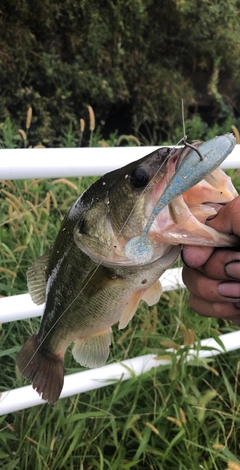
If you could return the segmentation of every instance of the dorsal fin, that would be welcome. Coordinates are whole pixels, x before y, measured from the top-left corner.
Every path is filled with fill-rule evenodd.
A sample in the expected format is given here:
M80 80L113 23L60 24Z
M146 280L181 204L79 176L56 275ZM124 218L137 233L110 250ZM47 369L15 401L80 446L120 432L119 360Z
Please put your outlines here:
M40 305L45 302L46 284L46 271L49 258L49 254L37 258L27 271L27 283L29 292L32 299L35 304Z
M74 341L74 346L72 350L73 356L78 363L83 366L91 368L100 367L105 364L109 354L109 347L111 343L111 327L110 327L93 335L79 338Z

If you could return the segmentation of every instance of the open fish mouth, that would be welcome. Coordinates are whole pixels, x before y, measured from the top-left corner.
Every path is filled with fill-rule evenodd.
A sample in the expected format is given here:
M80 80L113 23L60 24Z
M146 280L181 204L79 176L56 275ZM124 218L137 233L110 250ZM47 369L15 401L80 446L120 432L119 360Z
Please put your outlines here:
M161 244L186 244L212 246L235 246L239 244L238 238L229 235L221 234L206 226L205 222L208 217L214 215L216 211L212 203L226 203L238 195L231 181L219 167L222 162L232 151L236 143L233 134L227 134L210 140L202 144L198 141L194 146L188 144L181 153L175 167L175 172L153 209L141 236L136 236L127 243L124 250L127 257L137 264L145 264L156 259L161 249Z
M227 247L235 245L238 241L235 237L217 232L205 225L206 218L216 213L215 208L207 203L221 203L230 201L238 195L230 179L219 167L221 163L233 149L235 145L235 139L231 133L210 140L202 144L198 142L194 144L197 150L193 146L181 148L163 148L123 168L123 174L126 184L140 186L133 189L137 195L136 199L121 225L117 225L116 219L112 218L113 211L111 198L107 199L108 210L103 217L104 222L103 228L108 234L108 239L85 236L80 230L75 232L75 242L92 260L106 266L129 265L141 265L153 262L165 255L173 245L189 244L196 245Z

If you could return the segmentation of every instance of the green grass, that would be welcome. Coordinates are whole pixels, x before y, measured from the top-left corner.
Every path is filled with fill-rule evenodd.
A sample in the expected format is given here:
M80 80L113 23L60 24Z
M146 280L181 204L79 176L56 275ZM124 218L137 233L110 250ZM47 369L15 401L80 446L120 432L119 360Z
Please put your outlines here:
M240 466L239 430L240 426L240 399L238 379L239 371L239 351L233 352L206 360L195 359L189 363L184 362L189 346L177 350L186 341L188 328L195 336L196 342L203 338L232 331L236 328L226 321L199 317L188 307L186 291L164 293L158 305L150 308L143 303L127 328L122 331L114 330L109 363L148 353L166 356L166 349L173 341L176 345L176 354L172 355L172 364L126 381L97 390L61 400L54 406L45 404L41 406L0 417L0 468L7 470L46 470L137 469L226 470L230 461ZM26 292L26 271L31 262L46 251L55 238L63 216L76 198L93 181L88 178L79 179L6 182L1 183L0 246L0 295L11 295ZM34 319L2 324L0 331L0 390L6 390L27 384L15 368L15 357L22 344L38 327L40 319ZM68 350L65 365L67 374L81 370Z

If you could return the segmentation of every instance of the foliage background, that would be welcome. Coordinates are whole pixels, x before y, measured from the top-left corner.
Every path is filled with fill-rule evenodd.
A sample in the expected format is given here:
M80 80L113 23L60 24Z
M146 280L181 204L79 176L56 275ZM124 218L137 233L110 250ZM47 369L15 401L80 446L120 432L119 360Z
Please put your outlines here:
M41 143L51 146L59 145L59 137L70 121L76 130L79 126L79 117L86 118L88 104L92 105L105 138L116 128L121 132L143 129L143 124L171 133L175 126L181 124L181 99L183 97L190 116L200 111L205 121L215 122L238 113L240 96L239 89L240 39L239 4L238 0L164 0L157 2L150 0L125 0L89 2L85 0L61 0L57 2L48 0L25 1L3 0L1 4L0 19L0 122L10 117L21 127L28 108L32 106L34 129L32 136L34 145Z

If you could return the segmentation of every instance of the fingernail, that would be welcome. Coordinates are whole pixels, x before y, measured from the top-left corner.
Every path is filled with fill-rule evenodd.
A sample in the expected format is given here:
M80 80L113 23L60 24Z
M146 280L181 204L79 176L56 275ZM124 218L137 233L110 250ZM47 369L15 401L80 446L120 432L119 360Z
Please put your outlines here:
M218 285L218 290L219 294L225 297L229 297L231 298L240 300L240 282L223 282Z
M237 279L240 279L240 260L236 259L238 260L229 261L231 262L227 263L224 267L225 274L229 277Z

